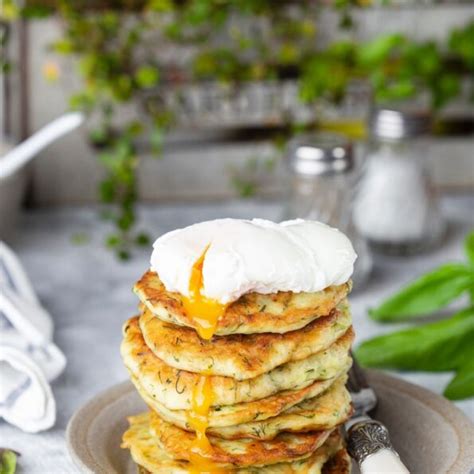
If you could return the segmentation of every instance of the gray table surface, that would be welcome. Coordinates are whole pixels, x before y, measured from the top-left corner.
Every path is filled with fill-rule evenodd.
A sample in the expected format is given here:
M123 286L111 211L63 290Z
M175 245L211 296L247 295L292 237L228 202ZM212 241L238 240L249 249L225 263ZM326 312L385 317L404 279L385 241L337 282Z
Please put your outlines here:
M108 229L107 224L99 221L93 209L75 208L32 212L24 216L19 234L13 243L31 278L41 300L55 320L55 339L68 358L67 371L52 384L58 407L57 422L54 428L41 434L26 434L0 421L0 446L8 446L21 452L20 472L48 474L77 472L67 453L64 436L67 423L72 414L86 401L102 390L128 377L118 354L122 322L136 312L137 300L131 290L132 284L148 266L150 249L138 252L133 260L123 263L116 261L102 244ZM393 330L393 326L378 325L367 318L367 309L417 275L443 262L463 259L461 240L468 230L474 228L474 195L443 199L443 210L449 218L450 230L442 247L432 253L407 259L401 258L377 258L372 278L366 289L350 296L358 342L373 335ZM199 221L221 217L259 217L279 220L280 206L275 203L252 201L233 201L216 204L143 206L140 210L141 223L152 235L157 236L166 231ZM411 373L398 375L439 393L450 378L450 374ZM474 399L456 403L474 421ZM89 234L90 240L86 245L72 244L72 236L78 232Z

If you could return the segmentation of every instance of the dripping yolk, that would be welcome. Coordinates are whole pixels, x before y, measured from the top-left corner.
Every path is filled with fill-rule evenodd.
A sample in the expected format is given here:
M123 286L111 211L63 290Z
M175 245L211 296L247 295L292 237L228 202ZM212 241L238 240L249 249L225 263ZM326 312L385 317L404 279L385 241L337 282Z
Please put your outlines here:
M214 400L211 378L205 375L201 375L198 382L193 389L191 402L192 406L188 416L188 422L196 433L196 439L194 447L198 451L205 453L211 449L211 446L206 436L206 430L208 426L208 416L210 408Z
M225 311L228 306L215 300L206 297L201 294L203 286L203 266L205 257L210 245L208 245L202 254L194 264L192 268L189 284L189 297L182 296L184 308L188 316L195 322L197 331L200 337L204 339L211 339L215 332L218 321Z
M209 441L206 434L206 430L208 426L208 417L210 408L214 400L214 394L212 386L212 378L206 375L201 375L197 383L193 389L191 402L192 406L187 416L188 423L195 432L196 436L190 454L190 467L189 472L192 474L201 474L205 473L220 474L225 472L209 459L209 454L212 449L212 446Z
M209 412L215 398L212 383L212 378L208 375L200 375L197 383L193 388L191 402L191 409L187 414L187 422L196 434L190 455L190 467L189 472L193 474L201 474L205 473L220 474L226 472L213 463L209 455L213 448L208 439L206 433L209 422ZM206 254L209 248L209 244L192 267L189 285L189 296L182 299L186 313L194 322L199 336L204 339L211 339L215 332L219 319L224 313L227 306L202 295L203 283L203 266Z

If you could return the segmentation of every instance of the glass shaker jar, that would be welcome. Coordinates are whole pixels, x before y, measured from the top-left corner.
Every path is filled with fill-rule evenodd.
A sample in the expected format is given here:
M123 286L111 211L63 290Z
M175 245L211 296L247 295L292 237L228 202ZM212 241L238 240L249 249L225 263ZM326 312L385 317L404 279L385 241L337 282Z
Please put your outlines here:
M358 233L352 222L352 206L353 194L358 174L352 144L343 136L325 133L299 135L289 142L287 153L287 163L290 170L290 183L288 197L284 214L284 220L299 218L321 221L344 232L351 240L358 256L356 261L353 279L355 291L363 285L367 279L372 267L372 259L366 242Z
M354 222L358 230L368 241L373 248L384 253L403 255L415 253L430 247L438 242L442 237L445 227L438 205L438 199L429 177L427 164L426 142L423 138L431 129L430 113L420 109L411 109L379 108L372 113L370 121L371 150L368 155L366 171L360 185L354 205Z

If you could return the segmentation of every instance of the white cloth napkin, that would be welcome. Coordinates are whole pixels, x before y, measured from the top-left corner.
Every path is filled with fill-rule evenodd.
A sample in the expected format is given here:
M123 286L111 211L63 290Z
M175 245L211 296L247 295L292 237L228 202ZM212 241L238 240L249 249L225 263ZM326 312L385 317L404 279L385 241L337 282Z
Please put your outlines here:
M48 429L54 425L56 417L56 406L49 382L56 378L64 370L66 363L65 356L52 341L53 323L49 314L42 308L25 272L19 261L13 252L5 243L0 241L0 417L23 430L32 433Z

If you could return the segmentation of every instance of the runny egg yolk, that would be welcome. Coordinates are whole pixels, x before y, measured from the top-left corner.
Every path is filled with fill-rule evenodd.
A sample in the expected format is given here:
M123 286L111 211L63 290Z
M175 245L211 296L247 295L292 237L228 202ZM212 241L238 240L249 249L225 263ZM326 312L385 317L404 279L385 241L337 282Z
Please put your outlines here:
M212 378L206 375L201 375L198 382L193 389L191 403L192 404L191 409L188 414L187 421L196 433L196 441L194 447L203 452L209 451L211 447L206 435L206 430L208 426L208 416L210 408L214 400L214 393L212 387Z
M220 303L216 300L205 297L201 293L203 286L203 266L206 254L209 248L209 244L204 251L194 264L191 271L189 286L189 296L182 296L183 305L187 315L193 320L196 325L196 329L200 337L207 340L211 339L216 330L219 319L225 312L227 305Z
M206 473L219 474L226 472L209 459L209 453L213 449L207 437L206 432L209 422L209 412L215 398L212 383L212 378L206 374L200 376L197 384L193 387L191 403L191 409L187 415L188 424L197 433L190 454L190 464L189 473L194 474L202 474ZM202 296L201 291L203 287L203 263L209 247L208 245L202 254L192 267L189 285L189 297L182 297L184 307L187 315L193 319L196 324L196 330L202 339L211 339L215 332L218 321L225 311L226 306L214 300Z
M208 426L208 416L210 408L214 400L214 394L212 386L212 378L206 375L201 375L198 382L193 389L191 402L192 404L191 410L188 412L187 421L196 434L196 437L190 453L190 467L189 472L192 474L201 474L206 473L219 474L226 472L217 466L213 461L209 459L208 455L213 448L208 439L206 434L206 430Z

